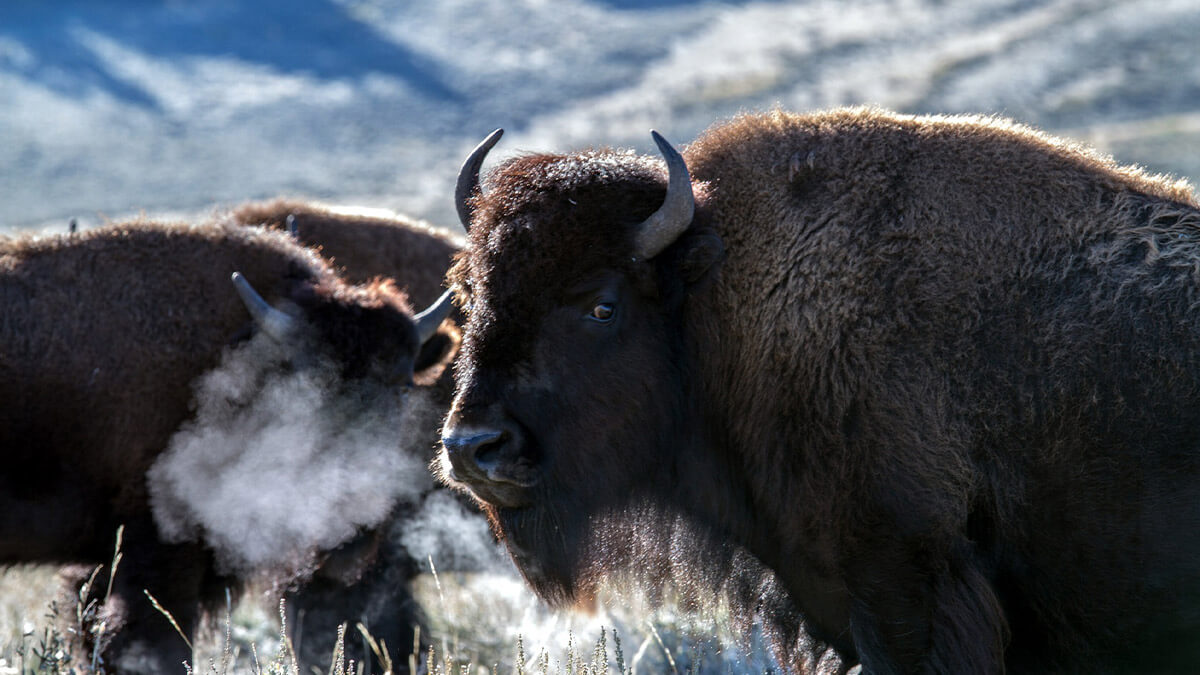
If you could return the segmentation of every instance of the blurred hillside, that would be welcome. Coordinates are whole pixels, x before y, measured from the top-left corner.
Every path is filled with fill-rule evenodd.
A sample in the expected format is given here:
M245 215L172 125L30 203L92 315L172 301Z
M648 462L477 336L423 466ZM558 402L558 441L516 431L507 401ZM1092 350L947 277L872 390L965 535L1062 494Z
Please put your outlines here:
M450 195L458 165L469 148L496 126L508 130L496 157L522 150L564 150L597 143L652 149L647 130L653 126L681 146L718 118L778 104L797 110L868 102L907 112L980 112L1001 114L1097 145L1124 162L1200 179L1200 3L1196 0L992 0L984 3L931 0L807 0L795 3L667 0L547 0L406 2L402 0L110 0L0 1L0 229L84 222L138 212L196 212L220 204L284 194L396 209L446 225L454 224Z

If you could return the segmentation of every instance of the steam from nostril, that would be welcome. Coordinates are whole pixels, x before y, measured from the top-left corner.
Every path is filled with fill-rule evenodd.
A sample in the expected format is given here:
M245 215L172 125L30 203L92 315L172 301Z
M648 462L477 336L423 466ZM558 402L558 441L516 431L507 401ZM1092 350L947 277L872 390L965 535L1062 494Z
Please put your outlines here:
M432 560L437 569L442 571L455 570L496 573L516 577L516 572L504 548L495 541L488 523L477 511L469 510L454 496L444 491L434 491L425 498L416 512L394 526L389 540L392 544L403 548L411 559L420 562L423 568Z
M239 573L271 571L302 576L312 564L318 551L330 549L383 522L399 503L417 504L433 485L426 467L444 410L420 392L411 392L401 403L394 388L370 381L342 381L337 366L314 359L304 368L290 368L279 346L260 336L226 353L218 367L198 380L194 388L195 418L179 430L146 476L153 514L163 538L169 541L201 541L213 549L224 571Z

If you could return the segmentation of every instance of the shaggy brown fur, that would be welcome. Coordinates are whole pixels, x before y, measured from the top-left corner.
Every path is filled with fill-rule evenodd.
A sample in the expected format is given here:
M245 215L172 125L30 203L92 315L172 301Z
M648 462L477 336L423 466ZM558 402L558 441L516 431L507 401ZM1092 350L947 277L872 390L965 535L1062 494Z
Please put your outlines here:
M277 199L269 201L244 204L235 208L227 217L230 222L246 225L259 225L283 231L288 215L294 216L299 240L308 245L318 247L321 253L343 272L343 276L354 283L361 283L377 277L403 279L403 286L415 306L426 307L444 292L443 279L453 257L461 249L461 240L421 222L399 216L393 218L340 213L324 206L298 200Z
M467 478L531 583L549 599L576 600L628 554L613 542L646 536L655 521L624 516L649 504L690 518L718 560L723 546L744 547L774 574L816 643L792 642L800 619L778 604L767 612L792 668L810 668L824 643L873 672L985 672L1188 667L1200 656L1200 212L1189 189L1004 120L974 117L905 117L870 108L801 115L778 112L744 116L710 129L685 152L698 197L692 228L652 261L632 260L632 229L660 205L666 180L648 159L604 151L516 158L497 169L479 201L466 255L451 273L471 308L458 367L458 391L445 436L493 429L504 433L468 459L442 454L441 469L450 479L472 461L486 472ZM610 324L588 320L598 302L616 307Z
M279 232L232 226L189 227L136 221L57 237L11 239L0 243L0 453L0 562L108 563L117 526L125 524L124 557L108 609L109 633L116 636L105 655L109 670L175 670L189 655L183 642L141 593L146 588L172 612L187 634L197 626L200 605L223 598L222 589L234 581L217 576L210 553L197 544L160 543L149 509L145 473L189 414L193 380L218 364L223 348L251 334L251 319L229 280L232 272L240 271L270 303L299 311L308 327L307 346L340 365L346 378L366 378L384 385L403 385L415 363L445 365L448 354L418 354L417 337L406 298L388 282L348 286L320 256ZM455 341L450 338L432 342L443 348ZM434 438L438 420L423 432Z

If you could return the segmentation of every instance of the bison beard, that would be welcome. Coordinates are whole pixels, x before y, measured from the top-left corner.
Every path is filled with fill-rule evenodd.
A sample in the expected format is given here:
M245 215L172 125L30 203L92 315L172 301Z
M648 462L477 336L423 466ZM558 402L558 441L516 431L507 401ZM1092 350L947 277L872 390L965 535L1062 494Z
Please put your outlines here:
M515 510L484 507L526 582L541 598L554 605L590 609L601 584L620 595L623 588L632 588L657 605L669 600L689 612L720 612L741 635L748 636L757 628L782 664L799 664L805 672L838 673L848 668L829 643L816 638L773 573L744 549L730 544L727 537L668 505L649 499L616 507L606 513L558 505Z
M504 533L504 543L526 581L540 596L557 605L565 605L576 601L581 595L586 597L593 591L582 577L580 568L584 555L586 525L564 526L563 518L578 518L580 510L551 508L537 508L492 510L484 507L497 530Z
M778 633L787 665L798 670L822 668L820 639L873 673L1186 668L1196 662L1200 627L1200 340L1200 209L1189 189L1000 119L914 117L857 108L809 115L748 115L714 127L688 149L686 163L658 137L670 178L645 157L604 150L518 157L498 167L480 192L473 177L494 135L467 160L457 192L470 243L450 273L469 309L454 403L443 433L442 474L483 500L533 585L553 601L585 600L597 577L627 566L659 571L679 560L760 560L759 573L717 572L718 588L746 589L763 577L788 600L756 604ZM656 542L627 548L622 535Z

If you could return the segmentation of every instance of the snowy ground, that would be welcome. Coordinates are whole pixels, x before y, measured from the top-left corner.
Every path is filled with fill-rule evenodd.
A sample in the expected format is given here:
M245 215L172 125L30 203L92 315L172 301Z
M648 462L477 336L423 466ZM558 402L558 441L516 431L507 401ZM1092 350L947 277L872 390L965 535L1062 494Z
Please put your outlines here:
M500 125L509 131L496 154L608 144L653 149L646 131L653 126L681 145L722 116L779 105L798 110L871 102L907 112L985 112L1002 114L1099 145L1120 159L1183 176L1200 177L1200 3L1195 0L991 0L983 3L930 0L807 0L803 2L690 2L686 0L441 0L432 3L397 0L110 0L0 1L0 230L149 212L199 212L218 204L284 194L392 208L444 224L453 224L450 191L460 158L487 132Z

